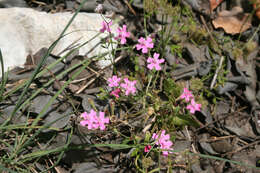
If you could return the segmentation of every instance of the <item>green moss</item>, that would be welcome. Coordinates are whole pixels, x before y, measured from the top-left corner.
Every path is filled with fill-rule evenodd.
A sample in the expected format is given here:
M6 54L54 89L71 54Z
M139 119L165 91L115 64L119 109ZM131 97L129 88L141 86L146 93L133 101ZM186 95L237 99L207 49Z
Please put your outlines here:
M178 6L173 7L171 3L168 3L168 0L144 0L144 8L147 13L150 14L158 13L158 12L162 14L166 14L172 16L178 15L182 9Z
M145 11L149 14L154 14L156 11L158 7L158 3L154 0L144 0L144 7Z
M200 104L201 104L202 108L203 108L207 107L209 103L208 103L207 99L204 98L202 93L201 95L198 95L200 96L196 98L196 102Z
M197 91L203 89L203 81L202 83L201 79L197 78L195 78L191 79L190 83L191 81L190 89L194 91L197 90Z
M233 55L235 59L240 59L243 55L243 50L241 48L235 47L232 52Z
M171 45L171 53L174 55L176 55L180 58L182 58L182 52L183 48L181 44L175 44Z
M193 26L191 32L192 36L191 34L191 39L195 41L197 44L202 45L200 44L205 44L208 39L208 34L206 30L202 28L196 28L195 30Z
M172 37L172 41L175 43L180 43L182 41L180 35L181 34L173 34Z
M163 91L165 95L170 99L168 100L171 100L175 102L175 99L180 96L180 95L182 91L182 87L176 84L173 79L169 78L165 80L164 83L164 89Z
M256 49L257 45L257 43L253 41L250 41L246 43L245 46L245 52L247 55L254 51Z
M142 160L142 165L144 169L146 169L150 167L154 164L154 161L150 158L152 157L147 157L146 159L145 156Z
M221 54L221 50L219 48L218 43L217 43L211 39L210 38L208 42L209 44L209 48L218 54Z

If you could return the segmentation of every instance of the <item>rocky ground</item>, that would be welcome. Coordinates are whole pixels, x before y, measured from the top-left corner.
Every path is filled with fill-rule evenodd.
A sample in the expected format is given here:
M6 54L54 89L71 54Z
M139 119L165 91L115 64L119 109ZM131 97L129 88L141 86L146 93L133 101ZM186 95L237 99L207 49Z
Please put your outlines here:
M59 152L28 162L32 172L40 172L53 165L56 160L61 160L51 171L60 173L73 172L77 173L104 172L148 172L152 170L163 172L192 172L196 173L211 172L240 172L253 173L260 172L260 136L260 88L259 18L254 14L255 10L251 3L243 1L216 1L204 2L198 0L170 1L136 0L132 1L118 0L104 0L103 5L103 14L112 18L120 18L120 26L126 24L131 36L128 40L128 46L135 46L139 37L148 34L155 40L156 49L165 60L162 71L151 93L145 97L147 111L143 112L144 103L139 100L132 101L125 98L116 102L114 98L105 96L106 91L111 91L106 81L114 73L133 77L139 81L138 91L145 90L148 82L148 71L145 67L145 57L139 52L135 50L120 50L115 53L116 62L113 69L109 67L101 69L95 63L90 63L60 94L44 114L37 125L43 126L54 121L61 115L66 115L51 125L52 129L44 129L33 144L26 148L23 155L45 149L56 149L69 143L70 149L65 151L59 159ZM77 68L65 74L60 79L55 78L62 72L85 60L86 57L80 56L76 53L67 58L66 63L59 62L52 71L37 79L30 87L26 95L28 99L35 91L40 91L32 99L29 105L20 110L13 120L13 124L17 124L31 121L39 115L46 104L76 72ZM0 102L0 110L2 114L0 122L4 122L5 116L11 114L22 91L19 87L29 77L42 56L47 53L47 49L43 48L29 59L25 69L17 68L10 72L5 91L6 99ZM174 151L169 158L152 153L147 157L142 151L130 146L137 146L145 141L148 131L153 132L162 127L166 128L172 137ZM51 13L74 11L79 7L80 0L71 1L67 0L40 1L36 0L19 1L0 1L0 6L5 8L13 6L26 7ZM159 117L173 114L168 106L172 102L175 107L180 103L175 97L178 93L177 88L189 87L202 107L201 111L182 119L178 117L169 121ZM110 112L110 123L106 131L96 130L89 130L79 124L81 113L89 109L94 105L99 110ZM86 3L82 8L81 12L94 12L98 2L93 0ZM23 133L21 128L20 131L12 133L2 139L9 139L18 134ZM59 58L52 54L46 63L50 64ZM114 144L116 145L108 147L102 144ZM4 148L0 156L9 150ZM49 83L50 79L54 79L53 83ZM120 146L116 144L124 144L127 146ZM122 48L122 44L117 47ZM157 109L158 105L162 107Z

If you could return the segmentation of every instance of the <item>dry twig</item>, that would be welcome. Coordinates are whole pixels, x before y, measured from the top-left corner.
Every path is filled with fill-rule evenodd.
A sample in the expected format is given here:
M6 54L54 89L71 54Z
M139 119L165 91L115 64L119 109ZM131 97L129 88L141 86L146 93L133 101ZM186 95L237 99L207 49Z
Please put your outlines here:
M217 77L218 74L222 66L224 60L224 56L221 56L221 57L218 68L216 70L215 74L211 83L210 88L212 90L215 84Z

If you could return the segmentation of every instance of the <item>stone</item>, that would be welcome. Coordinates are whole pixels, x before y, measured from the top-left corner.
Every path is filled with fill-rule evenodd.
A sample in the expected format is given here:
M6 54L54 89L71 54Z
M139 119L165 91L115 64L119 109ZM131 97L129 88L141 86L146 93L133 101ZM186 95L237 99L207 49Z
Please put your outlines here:
M212 141L211 145L214 151L218 152L216 153L222 153L220 154L226 153L232 151L233 147L232 143L231 145L229 141L225 140L218 140L213 142Z
M41 12L27 8L4 8L0 10L0 39L1 37L0 47L2 52L4 63L4 68L6 72L8 68L12 68L16 66L23 66L28 55L32 55L44 47L49 47L59 36L73 15L73 13L69 12L50 14L45 12ZM79 13L74 20L66 32L67 35L62 38L51 53L55 55L64 56L69 51L61 52L74 43L74 46L84 43L94 37L99 31L102 26L102 20L110 21L110 19L104 18L100 14L92 13ZM79 49L79 55L85 55L89 58L95 55L101 54L107 51L107 48L101 48L100 40L108 35L108 33L102 33L85 45ZM99 60L98 64L102 68L111 64L111 60L107 55L103 60ZM112 24L111 29L112 33L114 33L118 24ZM113 45L114 49L117 45Z
M105 0L99 1L101 0L88 0L83 6L81 9L81 11L88 12L97 12L97 6L101 4L102 10L99 11L110 13L108 12L124 13L124 11L126 11L124 7L124 4L121 4L120 1L115 1ZM78 0L78 3L82 3L83 0Z
M0 0L0 8L4 8L17 7L28 7L25 1L23 0Z

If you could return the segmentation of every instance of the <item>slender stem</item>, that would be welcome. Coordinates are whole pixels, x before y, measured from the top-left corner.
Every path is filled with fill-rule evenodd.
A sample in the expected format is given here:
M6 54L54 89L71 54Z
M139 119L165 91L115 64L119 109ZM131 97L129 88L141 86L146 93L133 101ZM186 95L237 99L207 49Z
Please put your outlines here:
M149 80L148 84L146 88L146 95L147 95L149 87L151 83L151 81L153 77L153 76L152 74Z
M146 38L148 34L147 32L147 28L146 21L147 23L146 18L145 9L144 11L144 28Z
M155 85L159 75L159 71L156 71L156 76L153 82L153 88L155 88Z
M143 108L145 111L146 103L146 95L147 97L149 87L151 83L151 81L153 77L153 76L152 74L149 80L148 85L147 85L145 94L143 98Z

